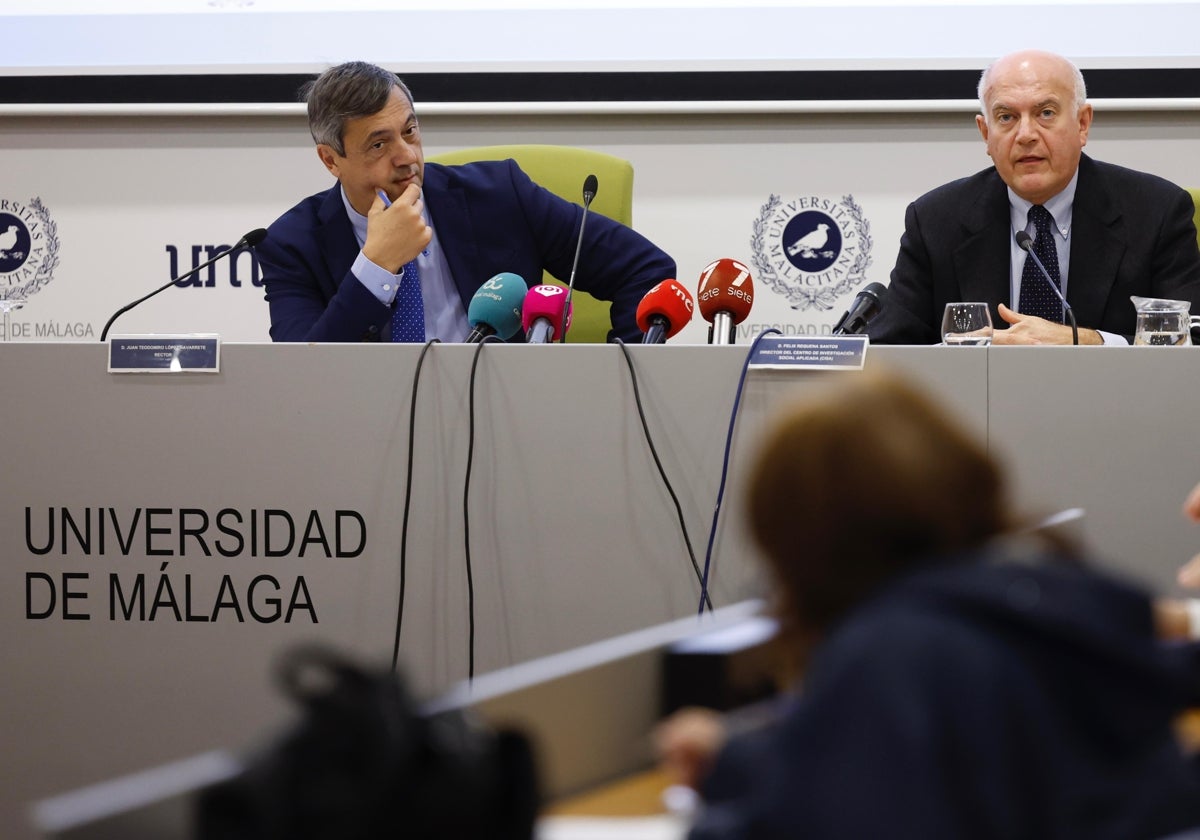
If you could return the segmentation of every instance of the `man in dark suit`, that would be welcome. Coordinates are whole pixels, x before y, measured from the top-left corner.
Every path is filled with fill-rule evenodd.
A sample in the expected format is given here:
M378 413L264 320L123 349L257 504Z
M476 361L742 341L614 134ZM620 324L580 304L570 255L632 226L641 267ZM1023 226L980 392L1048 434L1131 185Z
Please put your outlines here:
M983 72L978 89L983 113L975 118L994 167L929 192L908 206L900 250L893 272L886 306L867 330L874 343L937 344L946 303L979 300L989 303L996 330L994 344L1071 344L1072 331L1047 281L1015 243L1016 232L1027 230L1051 273L1056 273L1079 324L1079 344L1124 344L1132 338L1136 317L1130 295L1186 300L1200 314L1200 260L1191 199L1185 191L1162 178L1095 161L1082 154L1093 116L1080 71L1066 58L1030 50L999 59Z
M583 209L535 185L512 161L475 163L454 168L424 162L420 131L410 92L394 74L368 63L352 62L329 69L307 88L308 120L321 162L339 181L330 189L305 199L274 222L257 250L271 313L271 337L277 341L423 341L430 338L461 342L468 334L467 309L476 291L498 272L516 272L531 286L541 282L543 268L564 281L570 276ZM588 220L575 287L612 303L613 334L630 341L641 336L635 322L637 304L653 285L676 274L673 260L643 237L615 221L594 213Z

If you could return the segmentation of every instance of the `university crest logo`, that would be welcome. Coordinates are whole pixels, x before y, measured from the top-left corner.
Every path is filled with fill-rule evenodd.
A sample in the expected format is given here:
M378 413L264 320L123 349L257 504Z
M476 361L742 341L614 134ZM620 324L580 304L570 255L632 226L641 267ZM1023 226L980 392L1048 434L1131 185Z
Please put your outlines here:
M757 278L786 299L793 310L832 310L841 296L851 291L865 281L865 271L871 263L871 246L870 225L852 196L844 196L840 203L817 196L806 196L786 202L772 193L754 224L751 245Z
M27 204L14 200L0 198L0 303L6 310L18 308L52 279L54 270L58 264L59 241L57 235L57 227L39 198L33 198Z

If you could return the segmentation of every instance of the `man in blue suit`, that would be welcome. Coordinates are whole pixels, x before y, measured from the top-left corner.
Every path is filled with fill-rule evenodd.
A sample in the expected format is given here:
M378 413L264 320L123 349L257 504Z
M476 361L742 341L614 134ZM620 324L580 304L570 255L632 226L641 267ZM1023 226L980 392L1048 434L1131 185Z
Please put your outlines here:
M1071 344L1072 332L1048 283L1014 241L1017 231L1028 231L1042 260L1055 273L1079 323L1079 344L1125 344L1134 331L1135 311L1130 295L1186 300L1200 313L1200 260L1190 196L1183 189L1159 177L1092 160L1082 153L1093 119L1081 72L1067 59L1050 53L1027 51L1000 58L984 71L978 87L982 113L975 118L994 167L927 192L908 207L902 239L885 306L867 330L873 343L930 344L939 342L942 316L948 302L983 301L990 304L997 344Z
M535 185L512 160L451 167L424 162L419 125L409 91L394 73L361 61L330 68L306 88L310 127L321 161L339 183L302 201L274 222L257 250L271 313L271 337L277 341L462 341L468 334L467 310L472 297L489 278L500 272L516 272L531 286L540 283L543 269L565 281L570 275L583 209ZM677 273L673 260L637 232L596 213L589 217L576 275L575 287L612 303L613 334L628 341L641 338L634 318L639 301L653 285Z

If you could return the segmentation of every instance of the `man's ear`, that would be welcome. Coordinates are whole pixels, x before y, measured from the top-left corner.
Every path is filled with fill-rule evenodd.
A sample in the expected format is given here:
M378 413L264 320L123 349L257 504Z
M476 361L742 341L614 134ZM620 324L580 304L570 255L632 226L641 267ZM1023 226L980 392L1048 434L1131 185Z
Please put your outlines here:
M1080 139L1080 146L1086 145L1090 128L1093 118L1094 112L1091 103L1086 103L1080 108L1078 117L1079 121Z
M340 157L332 147L326 144L318 144L316 148L318 156L323 164L332 175L336 178L340 178L339 170L340 170L339 162Z

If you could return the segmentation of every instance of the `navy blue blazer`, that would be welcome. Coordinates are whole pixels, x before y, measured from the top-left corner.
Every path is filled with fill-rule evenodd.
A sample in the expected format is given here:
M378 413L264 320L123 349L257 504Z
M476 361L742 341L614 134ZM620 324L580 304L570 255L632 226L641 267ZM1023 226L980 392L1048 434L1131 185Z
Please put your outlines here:
M1132 337L1137 316L1130 295L1191 301L1193 314L1200 314L1200 258L1189 193L1162 178L1083 157L1080 162L1073 213L1067 298L1080 326ZM1010 246L1012 235L1007 188L995 169L991 168L930 191L909 205L899 252L883 308L867 330L872 342L895 344L933 344L941 341L940 328L946 303L962 301L986 301L991 305L993 324L1003 329L996 305L1011 301Z
M569 279L583 207L562 199L533 183L512 159L452 166L426 163L422 194L465 310L479 287L497 273L507 271L520 275L531 287L542 282L543 269L564 282ZM272 338L277 341L386 341L392 309L381 303L349 272L359 250L338 184L303 200L273 223L257 251L270 309ZM615 221L594 212L589 214L574 287L612 303L613 333L627 341L641 340L635 319L638 302L653 285L676 274L675 262L646 238Z

